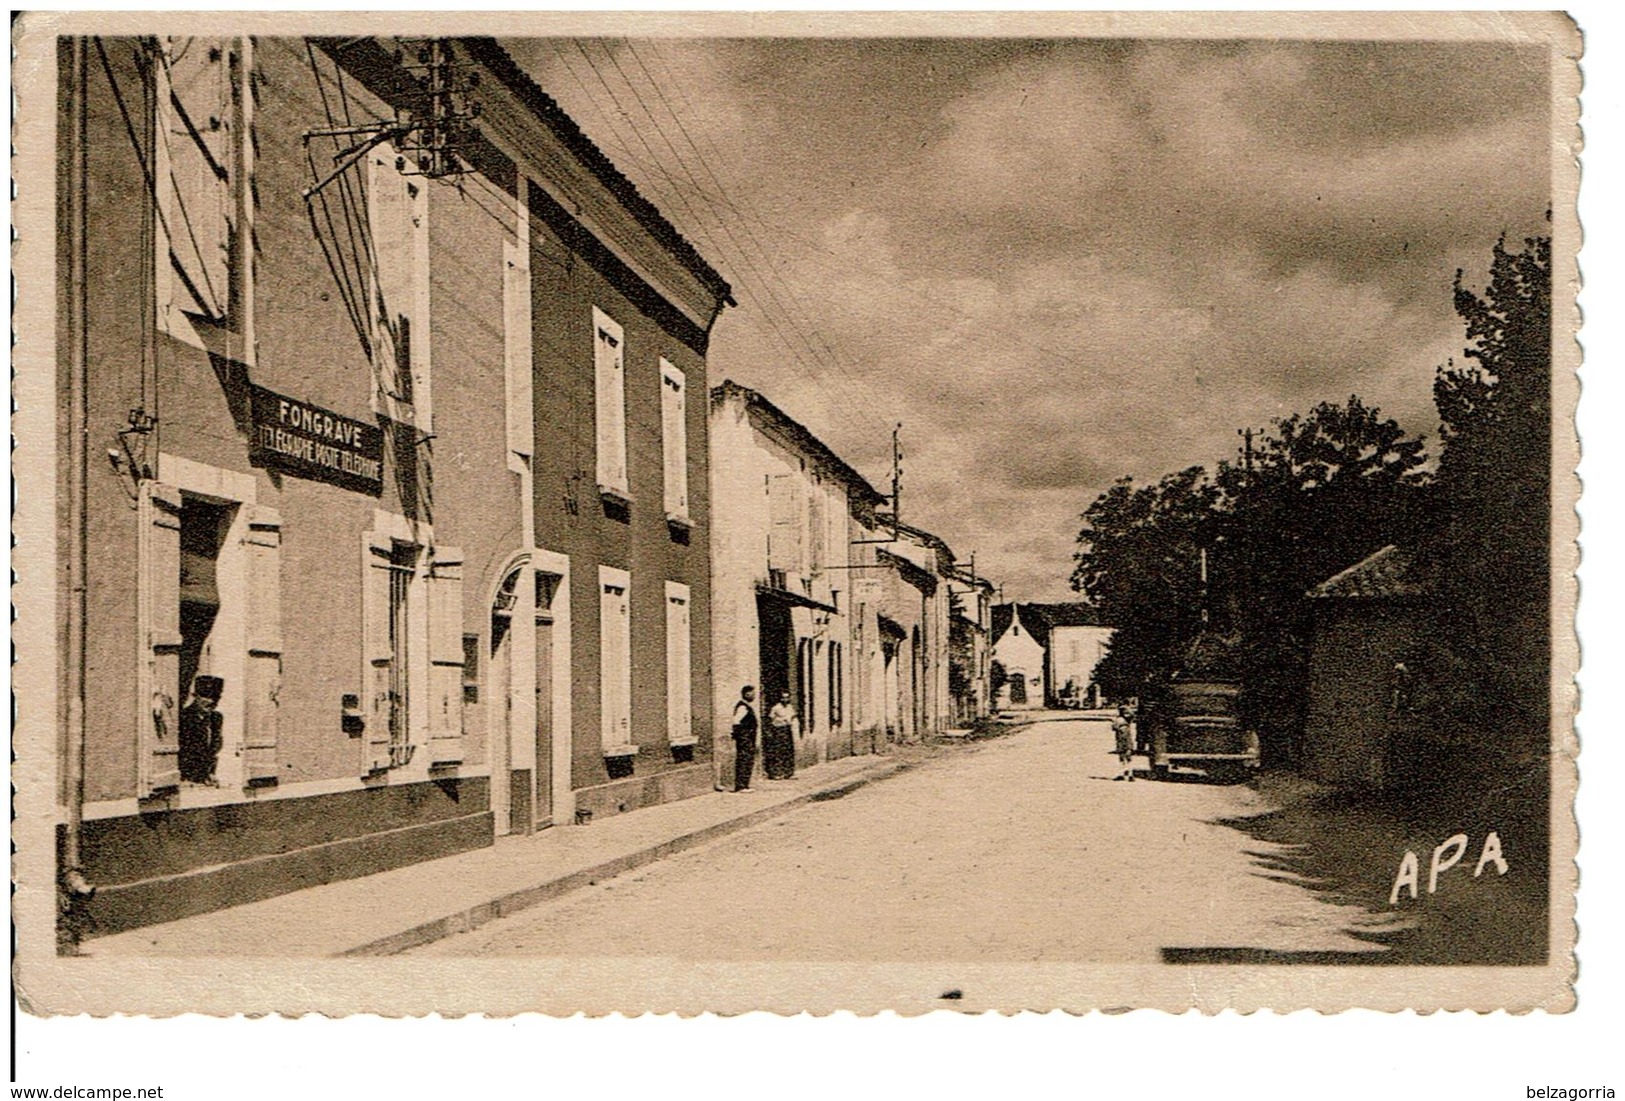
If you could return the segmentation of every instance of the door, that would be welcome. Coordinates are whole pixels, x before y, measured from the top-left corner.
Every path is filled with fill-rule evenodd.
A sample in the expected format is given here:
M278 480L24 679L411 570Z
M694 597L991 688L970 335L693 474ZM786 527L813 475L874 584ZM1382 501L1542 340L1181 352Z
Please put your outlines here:
M535 654L535 750L533 811L535 829L553 825L553 795L552 778L554 662L554 623L553 600L558 591L560 578L555 575L536 572Z
M760 714L765 715L778 701L782 694L792 688L793 637L790 610L782 602L766 597L759 597L757 602L759 631L759 663L760 673L759 697Z

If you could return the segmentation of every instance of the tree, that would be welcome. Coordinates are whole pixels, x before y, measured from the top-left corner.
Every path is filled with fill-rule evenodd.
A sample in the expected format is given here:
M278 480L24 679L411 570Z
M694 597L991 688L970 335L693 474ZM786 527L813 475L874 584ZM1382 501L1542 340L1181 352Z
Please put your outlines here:
M1426 544L1437 569L1436 684L1440 726L1459 743L1494 743L1516 761L1542 760L1547 743L1550 654L1549 599L1551 472L1551 240L1527 238L1518 252L1509 251L1503 238L1494 248L1489 283L1482 295L1464 286L1457 272L1454 303L1466 330L1465 360L1438 367L1433 388L1444 443L1437 476L1439 521Z
M1164 477L1154 485L1136 487L1131 478L1122 478L1092 503L1084 514L1072 579L1073 588L1086 593L1099 610L1101 621L1116 628L1108 651L1093 674L1104 695L1121 700L1142 694L1147 686L1171 674L1201 625L1201 597L1198 564L1201 550L1211 542L1220 493L1203 467L1197 466Z
M1228 629L1238 638L1237 663L1244 687L1243 707L1247 718L1264 736L1265 751L1288 758L1302 725L1312 621L1305 594L1312 587L1390 543L1409 543L1424 509L1427 481L1423 440L1407 436L1399 424L1352 394L1344 404L1322 403L1306 414L1277 419L1250 461L1222 463L1215 479L1222 492L1221 546L1213 558L1213 590Z
M1116 633L1095 677L1106 694L1121 697L1143 694L1177 670L1206 622L1210 637L1226 640L1244 686L1243 717L1263 734L1266 754L1288 757L1301 721L1310 627L1304 595L1309 588L1390 542L1406 541L1419 512L1425 484L1423 443L1353 395L1345 404L1322 403L1306 414L1278 419L1240 462L1220 462L1214 475L1197 465L1140 488L1125 477L1103 494L1085 511L1071 584L1087 594ZM1204 593L1200 563L1206 552L1209 582Z

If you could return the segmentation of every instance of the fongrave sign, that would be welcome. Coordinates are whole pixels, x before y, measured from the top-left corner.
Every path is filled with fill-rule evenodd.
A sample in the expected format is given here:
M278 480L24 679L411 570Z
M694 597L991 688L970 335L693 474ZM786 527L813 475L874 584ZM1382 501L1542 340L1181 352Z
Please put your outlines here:
M249 459L253 465L277 470L302 478L326 482L376 497L382 494L383 433L380 428L256 386L251 386L252 422Z

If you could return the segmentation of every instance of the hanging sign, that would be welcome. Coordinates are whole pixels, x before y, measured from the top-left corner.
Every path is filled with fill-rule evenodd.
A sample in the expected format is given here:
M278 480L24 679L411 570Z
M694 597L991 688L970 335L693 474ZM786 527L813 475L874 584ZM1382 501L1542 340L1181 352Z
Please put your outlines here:
M253 465L281 471L297 477L325 482L372 496L382 495L383 433L378 426L355 420L257 386L250 386L252 414L250 460Z

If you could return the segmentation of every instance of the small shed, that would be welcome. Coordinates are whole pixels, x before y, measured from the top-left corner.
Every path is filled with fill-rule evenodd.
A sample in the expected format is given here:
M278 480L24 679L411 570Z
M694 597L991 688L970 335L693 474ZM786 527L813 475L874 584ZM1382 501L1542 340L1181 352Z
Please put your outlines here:
M1424 734L1419 699L1425 661L1425 622L1433 587L1413 552L1391 544L1321 583L1307 594L1314 607L1305 722L1301 758L1303 772L1312 779L1340 786L1387 788L1409 776L1411 757Z

